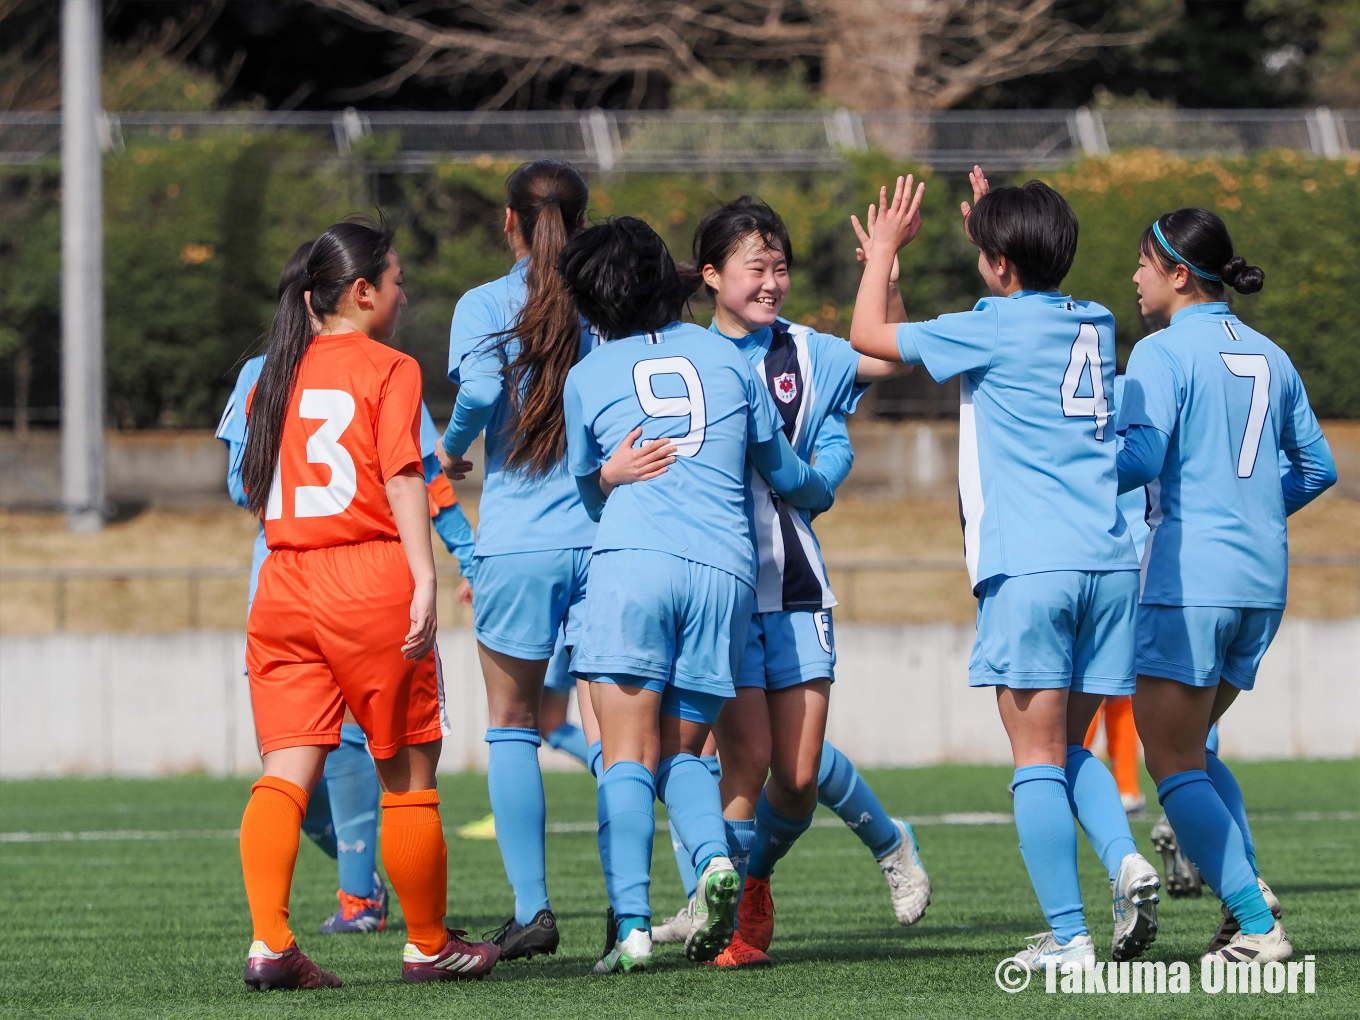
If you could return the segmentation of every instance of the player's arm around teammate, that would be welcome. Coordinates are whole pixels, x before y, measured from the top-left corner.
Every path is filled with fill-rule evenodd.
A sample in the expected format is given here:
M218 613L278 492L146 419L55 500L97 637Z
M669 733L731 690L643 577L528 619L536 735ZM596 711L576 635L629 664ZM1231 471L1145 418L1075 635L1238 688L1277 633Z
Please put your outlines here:
M1138 616L1135 715L1160 800L1180 844L1223 902L1223 921L1207 953L1230 962L1287 961L1293 949L1277 918L1280 906L1258 873L1241 790L1228 768L1204 746L1210 729L1242 692L1252 690L1260 661L1276 633L1285 604L1288 564L1286 517L1336 481L1335 466L1298 374L1284 351L1233 314L1225 298L1226 286L1246 295L1261 290L1265 274L1236 254L1224 221L1208 210L1190 208L1163 215L1142 235L1136 281L1143 317L1167 326L1137 344L1130 358L1118 426L1126 439L1118 459L1120 489L1148 485L1150 532L1144 557L1144 583ZM1292 467L1281 479L1281 453Z
M247 657L254 715L264 758L264 775L254 787L241 824L242 863L255 933L244 976L250 988L335 986L340 982L302 955L288 926L288 900L302 816L329 750L337 745L347 704L366 734L383 787L383 861L402 905L409 935L402 966L403 981L430 981L473 976L491 969L498 955L495 945L466 943L446 930L446 849L439 818L435 773L441 741L441 686L435 640L435 576L419 438L420 372L414 360L380 343L393 335L402 304L401 269L389 233L351 222L331 227L314 241L304 273L285 291L271 329L269 350L251 401L243 473L249 509L262 517L270 548L249 619Z

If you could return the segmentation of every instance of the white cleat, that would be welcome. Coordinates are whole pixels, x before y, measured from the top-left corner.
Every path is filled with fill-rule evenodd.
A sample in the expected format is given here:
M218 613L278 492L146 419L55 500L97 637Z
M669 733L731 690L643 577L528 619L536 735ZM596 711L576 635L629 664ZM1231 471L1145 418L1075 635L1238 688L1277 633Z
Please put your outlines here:
M1128 815L1139 815L1145 810L1147 802L1145 796L1140 793L1133 794L1129 793L1121 793L1120 797L1122 806Z
M1154 825L1150 835L1154 847L1163 859L1166 889L1173 898L1198 897L1202 895L1203 881L1196 867L1180 849L1173 830L1166 816L1162 815Z
M1159 899L1160 879L1154 867L1138 853L1131 853L1123 858L1116 879L1112 884L1114 931L1112 942L1112 956L1115 961L1133 960L1155 941L1158 928L1156 909Z
M1067 963L1075 963L1084 967L1088 961L1092 964L1097 960L1093 942L1089 935L1076 936L1067 944L1059 944L1051 931L1029 936L1030 944L1012 958L1031 972L1041 972L1047 966L1058 968Z
M1271 931L1264 934L1250 934L1239 931L1221 948L1205 954L1203 961L1221 960L1226 963L1256 963L1260 964L1289 961L1293 955L1293 948L1280 922L1276 921Z
M633 930L624 940L616 942L614 946L593 968L592 973L602 975L606 974L640 972L648 970L652 963L652 939L647 929L639 928Z
M900 924L909 926L920 920L930 902L932 890L929 877L920 860L917 844L911 826L902 820L892 819L902 835L901 844L878 861L889 887L894 912Z
M1240 931L1240 925L1225 904L1221 906L1222 920L1206 951L1209 956L1226 947ZM1265 900L1266 904L1277 921L1282 917L1282 907L1277 897L1265 882L1258 877L1257 882Z
M674 916L668 918L660 925L652 928L652 941L653 945L684 943L697 924L695 916L695 899L691 898L685 907Z

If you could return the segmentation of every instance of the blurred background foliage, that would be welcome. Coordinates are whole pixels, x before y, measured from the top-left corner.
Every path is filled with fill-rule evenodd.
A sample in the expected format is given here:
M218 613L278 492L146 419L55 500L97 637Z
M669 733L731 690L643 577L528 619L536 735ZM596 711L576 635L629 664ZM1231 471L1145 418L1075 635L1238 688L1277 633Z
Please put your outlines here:
M501 231L506 164L446 165L422 174L378 174L324 160L304 138L239 132L179 138L106 156L106 280L109 404L113 424L121 428L212 426L242 360L260 349L274 303L277 274L295 246L346 215L382 212L397 229L409 300L397 343L420 359L432 409L450 408L454 391L445 381L448 320L461 293L504 273L512 262ZM1065 290L1110 306L1118 322L1121 364L1141 334L1132 276L1139 232L1161 211L1200 204L1223 215L1242 254L1267 272L1262 294L1234 300L1240 315L1291 352L1323 417L1360 417L1360 311L1347 277L1360 242L1360 159L1330 162L1281 151L1241 160L1184 162L1151 149L1078 162L1063 172L1041 175L1067 196L1082 222L1079 252ZM641 174L593 179L592 217L638 214L663 234L679 262L689 257L694 226L713 205L741 194L756 194L778 209L788 222L795 258L786 315L832 333L847 332L859 273L848 215L863 214L881 184L910 169L874 153L852 159L845 172L719 175ZM11 408L22 383L31 408L58 404L59 172L55 164L6 169L0 173L0 404ZM903 254L902 290L911 318L968 308L984 291L957 213L967 180L928 172L923 232ZM711 311L701 296L692 303L693 316L706 325ZM27 358L27 382L16 369Z

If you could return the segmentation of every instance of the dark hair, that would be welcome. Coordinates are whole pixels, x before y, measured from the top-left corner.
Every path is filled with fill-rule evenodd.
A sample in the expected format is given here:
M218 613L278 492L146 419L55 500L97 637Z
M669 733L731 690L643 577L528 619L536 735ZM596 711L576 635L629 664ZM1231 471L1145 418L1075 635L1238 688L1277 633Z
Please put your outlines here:
M1213 212L1202 208L1185 208L1160 216L1155 223L1166 243L1158 239L1152 225L1144 230L1139 243L1140 252L1157 263L1168 275L1179 264L1191 270L1190 278L1200 290L1213 297L1222 297L1225 283L1243 295L1261 291L1264 283L1263 269L1248 264L1244 258L1235 254L1232 239L1223 220Z
M590 195L584 179L570 165L552 160L539 160L519 166L506 181L508 205L516 214L521 238L530 248L527 270L527 297L512 326L500 336L501 346L518 337L520 350L505 370L511 410L504 426L510 449L504 461L508 467L525 469L532 475L543 475L564 458L566 445L565 417L561 397L567 373L581 355L581 329L576 309L557 272L558 256L571 235L581 227Z
M297 369L314 338L304 294L310 290L312 313L319 319L335 313L342 295L360 278L377 286L386 269L393 236L390 230L347 221L330 227L311 244L304 267L285 289L271 325L266 358L249 408L247 437L242 464L242 478L247 494L247 509L261 517L269 497Z
M282 300L284 293L289 286L305 272L308 258L314 241L309 241L300 245L288 259L281 273L277 291L276 300Z
M685 269L688 276L697 276L702 283L702 270L708 264L720 271L746 238L757 235L768 250L777 248L782 252L786 265L792 268L793 254L787 228L782 219L769 205L749 195L743 195L706 214L697 227L693 241L693 264ZM714 293L713 288L705 286L710 294Z
M1041 181L1033 180L1021 186L992 189L975 204L967 221L967 231L972 241L992 261L1003 255L1014 268L1021 286L1028 290L1045 291L1057 289L1071 268L1078 242L1078 223L1075 213L1060 194Z
M684 283L662 238L644 220L627 216L615 218L581 232L563 248L558 264L563 280L581 314L608 340L661 329L680 318L692 288Z

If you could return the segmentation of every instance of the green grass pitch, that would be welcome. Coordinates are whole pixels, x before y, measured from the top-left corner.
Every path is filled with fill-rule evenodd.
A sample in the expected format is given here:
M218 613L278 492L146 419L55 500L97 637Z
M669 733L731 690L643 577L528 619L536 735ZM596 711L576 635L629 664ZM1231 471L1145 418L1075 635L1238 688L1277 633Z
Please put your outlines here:
M601 947L605 898L593 834L567 832L548 836L549 885L564 940L557 956L503 965L482 983L407 988L397 982L403 934L398 911L389 930L375 935L319 936L314 927L334 909L335 866L303 839L292 896L293 923L303 949L346 981L337 991L248 993L240 977L250 933L236 844L219 833L237 827L249 782L190 777L149 781L62 780L0 783L0 832L215 830L193 839L0 843L0 880L6 911L0 930L0 1015L7 1017L309 1017L606 1018L1017 1017L1360 1017L1360 761L1243 764L1236 770L1248 797L1262 868L1283 902L1296 951L1316 956L1316 994L1212 996L1200 990L1197 962L1187 995L1047 995L1038 979L1022 994L1006 995L994 985L994 967L1044 925L1019 856L1013 825L922 825L917 832L935 890L926 918L908 930L895 925L880 871L854 835L840 825L812 828L782 863L774 879L777 922L771 971L724 973L686 963L681 947L659 947L657 971L636 977L587 977ZM943 766L866 773L893 812L919 816L956 812L1009 812L1008 768ZM449 840L451 922L479 934L508 917L512 902L495 843ZM1148 959L1196 961L1217 922L1217 900L1163 900L1160 935ZM594 785L584 773L546 776L549 822L588 822L594 819ZM1083 837L1080 863L1088 915L1102 960L1108 958L1111 927L1108 882ZM488 811L484 777L460 774L441 779L444 819L450 829ZM666 833L657 834L652 897L658 919L680 906L681 894ZM1134 822L1134 835L1149 858L1151 818Z

